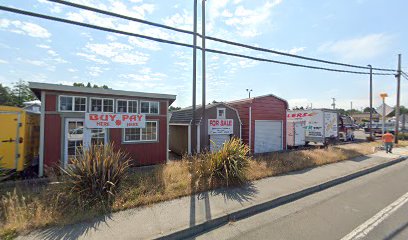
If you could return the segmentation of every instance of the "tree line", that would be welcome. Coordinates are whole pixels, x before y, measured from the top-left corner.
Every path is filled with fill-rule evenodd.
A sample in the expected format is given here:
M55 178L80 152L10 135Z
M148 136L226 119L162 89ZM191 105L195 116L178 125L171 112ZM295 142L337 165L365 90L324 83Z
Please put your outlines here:
M22 107L25 105L22 103L29 101L37 100L37 98L36 97L28 87L27 83L21 80L17 82L15 82L11 87L3 86L0 82L0 105L13 106Z

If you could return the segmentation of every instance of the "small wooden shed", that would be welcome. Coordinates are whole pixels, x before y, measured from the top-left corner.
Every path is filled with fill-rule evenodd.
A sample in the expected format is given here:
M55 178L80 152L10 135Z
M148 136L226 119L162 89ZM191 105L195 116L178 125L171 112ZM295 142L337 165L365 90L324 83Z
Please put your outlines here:
M172 112L169 125L169 149L173 152L180 155L187 153L190 154L193 152L200 152L204 150L209 150L213 151L220 148L226 140L227 141L233 137L241 138L241 121L237 110L229 105L221 102L219 103L210 104L205 106L205 118L202 117L202 106L197 106L196 111L196 121L194 125L192 122L192 107L186 108ZM197 127L197 136L191 136L191 127Z

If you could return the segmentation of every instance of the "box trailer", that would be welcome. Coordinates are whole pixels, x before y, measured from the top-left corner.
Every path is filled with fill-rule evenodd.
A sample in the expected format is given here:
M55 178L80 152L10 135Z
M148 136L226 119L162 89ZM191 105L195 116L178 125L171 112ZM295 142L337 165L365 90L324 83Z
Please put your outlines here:
M301 146L305 145L306 140L305 139L305 121L300 121L296 122L287 122L287 145L292 147L295 146Z
M287 123L289 126L287 137L293 139L287 141L288 146L296 146L307 145L309 142L320 143L325 145L329 143L334 142L338 140L338 114L336 111L327 109L308 109L304 110L291 110L287 111Z
M32 112L16 107L4 106L0 106L0 123L1 127L0 136L0 166L1 168L17 172L22 172L30 167L33 167L38 164L39 143L40 125L40 114Z

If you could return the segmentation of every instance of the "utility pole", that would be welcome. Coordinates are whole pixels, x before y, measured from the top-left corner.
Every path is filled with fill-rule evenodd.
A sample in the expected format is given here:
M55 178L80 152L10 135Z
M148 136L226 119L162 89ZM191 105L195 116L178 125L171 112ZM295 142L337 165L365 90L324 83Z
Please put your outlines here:
M336 105L335 103L336 99L334 98L332 98L333 103L332 104L334 110Z
M395 137L394 141L396 145L398 142L399 127L400 109L400 89L401 71L401 54L398 54L398 71L396 76L397 80L397 98L395 114L396 119L395 130Z
M370 140L373 140L372 124L373 112L372 106L373 100L373 96L372 79L372 66L370 65L367 66L370 68L370 74L369 91L369 98L370 116L369 128L370 132Z
M246 89L247 93L248 91L249 97L250 99L251 97L251 92L254 90L250 89Z
M192 112L191 135L192 139L197 139L196 132L196 80L196 76L197 68L196 64L197 60L197 12L197 1L199 0L194 0L194 25L193 46L193 71L192 102ZM196 141L191 141L192 147L191 146L192 152L195 152L193 146Z
M206 49L205 51L206 45L205 25L206 23L206 0L202 0L202 118L204 121L205 117L206 96ZM203 130L205 134L207 131L207 124L206 122L202 122L203 126Z

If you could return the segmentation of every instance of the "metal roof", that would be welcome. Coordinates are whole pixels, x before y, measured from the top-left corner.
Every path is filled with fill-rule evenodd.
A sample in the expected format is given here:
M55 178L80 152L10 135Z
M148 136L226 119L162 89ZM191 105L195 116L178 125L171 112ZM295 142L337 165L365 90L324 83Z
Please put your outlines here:
M287 107L289 107L288 102L284 99L277 96L273 94L266 94L268 95L263 95L250 98L243 99L237 100L235 100L227 102L227 104L238 104L242 102L243 103L250 101L251 102L255 99L257 99L267 97L273 97L286 103Z
M169 105L175 101L176 95L140 92L127 91L121 90L117 90L98 88L94 88L80 87L57 84L53 84L34 82L29 82L28 87L36 94L39 99L41 95L40 91L45 90L52 91L67 92L71 92L89 94L110 95L119 96L138 97L145 98L162 99L166 99L170 100Z
M192 106L178 110L174 111L171 112L171 116L170 123L181 124L190 124L192 121ZM219 105L223 105L235 111L239 117L237 110L226 103L222 102L219 102L215 103L209 104L205 106L205 109L209 109L215 107ZM196 120L196 124L200 122L202 118L200 109L202 108L202 105L197 105L196 108L196 115L197 119Z

